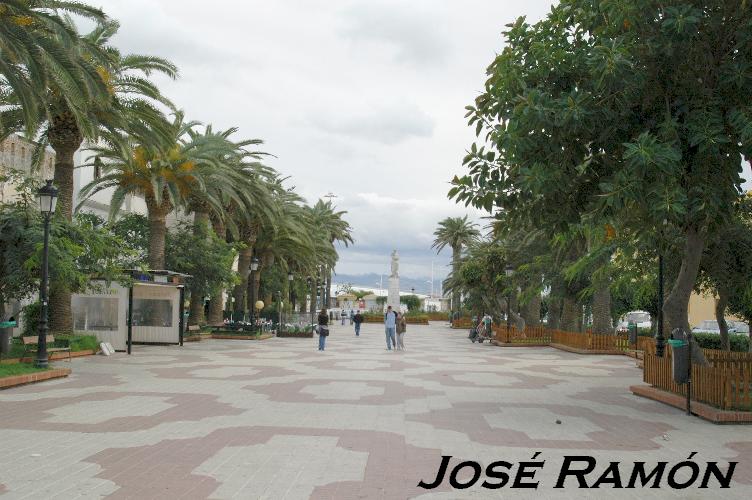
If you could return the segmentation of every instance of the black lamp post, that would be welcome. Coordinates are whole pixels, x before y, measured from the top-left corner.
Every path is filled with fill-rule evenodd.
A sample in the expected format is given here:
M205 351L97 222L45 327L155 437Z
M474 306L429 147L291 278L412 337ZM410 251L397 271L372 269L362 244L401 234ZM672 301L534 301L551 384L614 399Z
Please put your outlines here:
M53 180L47 180L46 185L39 189L37 194L40 210L44 220L44 237L43 256L41 274L40 293L41 311L38 335L38 351L35 365L40 368L47 368L48 364L47 346L46 344L48 329L48 280L49 228L51 218L55 211L57 200L58 191L52 184Z
M255 273L258 269L259 265L259 261L257 257L253 256L250 267L251 273L250 272L251 288L251 304L250 321L252 330L255 325L255 304L256 300L255 295Z
M511 291L507 296L507 312L506 316L507 316L506 320L507 326L507 334L509 335L511 328ZM505 274L507 278L511 278L514 273L514 269L511 265L507 265L505 269Z
M309 298L310 302L309 305L310 321L313 325L315 307L314 306L313 281L311 277L306 278L307 287L309 292Z
M656 355L663 358L665 347L664 329L663 325L664 321L663 313L664 291L663 270L664 272L663 240L664 232L663 227L661 231L660 230L661 240L658 244L659 245L658 266L658 309L657 324L656 347ZM663 219L663 225L664 229L667 224L667 220Z
M289 295L289 301L292 306L293 300L293 283L294 277L292 272L290 271L287 276L288 281Z

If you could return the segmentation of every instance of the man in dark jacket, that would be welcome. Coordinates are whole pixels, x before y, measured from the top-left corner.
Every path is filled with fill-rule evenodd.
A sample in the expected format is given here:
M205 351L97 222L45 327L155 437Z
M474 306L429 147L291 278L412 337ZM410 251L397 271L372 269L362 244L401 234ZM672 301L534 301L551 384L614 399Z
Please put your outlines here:
M359 336L360 328L361 324L363 321L363 317L359 311L354 315L353 320L353 322L355 326L355 332L356 336Z

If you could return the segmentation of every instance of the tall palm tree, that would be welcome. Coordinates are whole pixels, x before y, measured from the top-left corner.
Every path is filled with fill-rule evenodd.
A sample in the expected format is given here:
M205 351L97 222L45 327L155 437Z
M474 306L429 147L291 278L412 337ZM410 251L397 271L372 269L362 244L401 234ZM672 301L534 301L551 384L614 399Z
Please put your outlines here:
M80 44L79 36L67 20L66 16L75 15L100 23L106 22L106 16L101 10L78 2L50 0L4 0L0 6L0 102L4 107L0 125L0 137L21 126L31 136L39 124L39 104L47 100L52 89L61 89L57 96L78 120L82 120L87 113L93 99L105 92L106 88L92 61L79 57L77 50L70 50Z
M452 249L452 273L458 273L458 268L463 248L467 248L470 244L477 240L480 235L476 224L469 221L467 215L463 217L449 217L439 222L438 227L434 233L435 239L432 246L439 254L442 249L448 246ZM452 291L452 310L457 312L460 308L460 294L458 290Z
M174 209L185 206L188 200L198 192L205 192L208 181L228 188L237 179L231 176L223 177L218 172L228 172L224 162L229 151L234 151L235 144L212 135L205 135L189 133L197 126L198 122L186 122L182 113L177 113L170 125L172 139L155 146L137 136L129 136L116 132L107 131L102 134L104 145L90 148L94 160L99 159L103 165L103 175L81 188L82 201L102 190L113 189L110 205L110 219L114 218L128 194L136 194L143 197L147 208L150 228L149 239L149 265L151 269L163 269L165 260L166 217Z
M332 245L338 242L344 244L346 247L355 242L351 235L352 229L349 224L343 217L348 213L345 211L336 211L331 201L318 200L312 208L311 212L314 223L322 234L327 235L329 240ZM324 302L328 308L331 298L330 296L334 263L324 268L324 274L325 286L324 297Z
M100 11L86 8L75 2L26 1L30 4L44 5L46 9L53 9L60 5L76 14L82 14L99 21L91 32L83 36L79 35L71 17L58 18L52 36L60 48L59 57L76 63L68 65L69 78L46 78L37 82L39 98L29 110L21 94L12 93L9 105L2 112L4 127L20 128L25 121L27 129L34 128L30 135L39 135L32 161L38 166L48 145L55 151L54 182L58 189L57 215L71 220L73 211L73 188L74 154L81 146L85 138L96 139L104 126L113 134L126 129L139 132L143 138L162 137L168 132L156 124L165 123L158 105L173 106L147 78L153 72L160 72L173 78L177 77L177 68L169 61L149 56L123 55L108 42L118 29L118 23L104 18ZM71 294L67 284L55 280L51 282L50 303L54 313L50 319L50 330L57 332L68 332L72 330ZM87 89L83 101L79 102L75 88ZM25 118L31 111L35 114L35 118ZM46 19L53 19L51 13Z

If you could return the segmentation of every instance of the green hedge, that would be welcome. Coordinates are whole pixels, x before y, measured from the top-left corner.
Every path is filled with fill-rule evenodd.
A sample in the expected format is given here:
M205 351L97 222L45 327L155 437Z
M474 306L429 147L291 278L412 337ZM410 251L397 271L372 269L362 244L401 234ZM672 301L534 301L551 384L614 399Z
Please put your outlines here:
M711 349L721 349L720 335L708 333L698 333L693 335L693 337L702 348ZM749 352L749 337L745 334L729 334L730 347L732 351L743 352Z

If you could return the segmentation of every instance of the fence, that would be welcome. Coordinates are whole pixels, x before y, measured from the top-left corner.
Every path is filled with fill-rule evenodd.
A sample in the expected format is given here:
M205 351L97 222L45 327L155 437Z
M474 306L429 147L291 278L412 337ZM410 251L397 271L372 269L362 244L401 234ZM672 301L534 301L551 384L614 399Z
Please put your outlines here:
M508 344L539 345L548 345L551 341L551 331L542 326L534 327L526 326L523 330L519 330L515 327L508 329L504 326L496 325L492 326L497 342Z
M523 331L511 326L508 330L506 326L494 325L493 329L498 342L505 344L538 345L556 344L584 351L619 352L627 351L630 347L627 334L596 334L589 331L583 332L573 332L548 329L542 326L532 327L526 326Z
M473 327L474 326L472 322L471 318L458 318L460 319L453 320L451 324L452 329L453 328L468 329Z
M691 399L717 407L724 410L733 410L752 411L752 353L730 352L707 349L702 350L711 365L707 366L692 363ZM643 381L659 389L686 396L687 385L674 383L672 369L672 349L668 345L662 358L657 357L654 349L645 351Z

